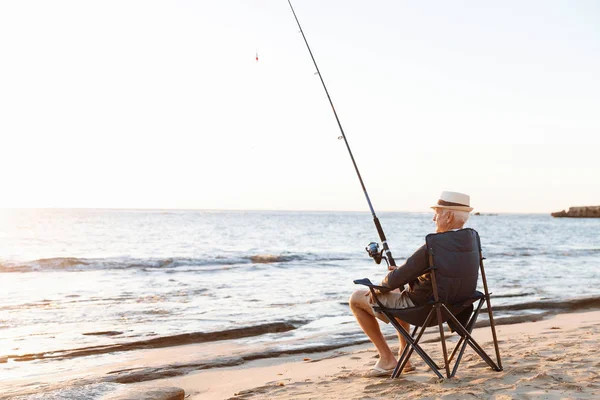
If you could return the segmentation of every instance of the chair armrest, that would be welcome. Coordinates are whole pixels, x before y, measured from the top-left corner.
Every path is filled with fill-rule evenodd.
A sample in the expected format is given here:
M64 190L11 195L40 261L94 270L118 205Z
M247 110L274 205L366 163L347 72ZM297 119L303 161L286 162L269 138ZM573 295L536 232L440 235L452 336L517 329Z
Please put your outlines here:
M352 281L356 284L363 285L369 287L370 289L374 289L378 290L382 293L386 293L391 291L392 289L388 287L376 285L371 282L369 278L365 278L361 279Z

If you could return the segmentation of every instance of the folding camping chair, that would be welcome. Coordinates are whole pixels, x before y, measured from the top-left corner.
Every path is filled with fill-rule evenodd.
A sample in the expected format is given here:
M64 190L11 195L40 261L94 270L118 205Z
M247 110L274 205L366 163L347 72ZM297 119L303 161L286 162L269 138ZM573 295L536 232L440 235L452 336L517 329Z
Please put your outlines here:
M373 308L377 312L382 312L407 342L391 378L398 378L414 350L440 379L445 377L439 372L440 368L418 343L427 327L438 325L446 375L449 379L455 375L467 345L469 345L494 371L501 371L502 367L490 300L484 268L479 235L475 230L468 228L460 230L428 235L426 239L429 267L424 273L429 273L433 291L433 299L425 305L402 309L393 309L384 307L378 298L375 290L385 293L391 289L372 284L369 279L356 280L354 283L368 286L378 305ZM485 300L487 308L496 356L497 365L470 335ZM451 330L456 332L460 337L449 358L443 326L446 322ZM398 322L396 318L409 323L415 327L411 335ZM484 293L477 291L478 269L481 273ZM456 298L459 292L473 292L469 298ZM456 355L456 359L451 372L450 364ZM478 301L477 307L472 306Z

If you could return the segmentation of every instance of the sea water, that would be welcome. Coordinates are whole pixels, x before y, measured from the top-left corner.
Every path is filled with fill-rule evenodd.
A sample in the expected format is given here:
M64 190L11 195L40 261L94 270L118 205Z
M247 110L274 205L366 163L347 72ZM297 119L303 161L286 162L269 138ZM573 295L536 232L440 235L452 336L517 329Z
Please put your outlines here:
M290 322L297 327L292 332L254 336L245 340L254 343L264 340L275 344L279 339L283 348L349 342L363 337L347 306L349 295L358 288L352 280L366 277L377 283L387 274L386 264L376 265L365 251L366 243L378 240L371 215L363 212L204 211L175 210L0 209L0 361L26 355L119 343L194 332L215 332L276 322ZM555 219L548 215L499 214L472 216L467 225L481 233L486 272L494 307L600 296L600 219ZM425 236L433 231L432 213L385 212L378 214L398 265L424 242ZM0 365L12 377L19 377L19 365L9 362Z

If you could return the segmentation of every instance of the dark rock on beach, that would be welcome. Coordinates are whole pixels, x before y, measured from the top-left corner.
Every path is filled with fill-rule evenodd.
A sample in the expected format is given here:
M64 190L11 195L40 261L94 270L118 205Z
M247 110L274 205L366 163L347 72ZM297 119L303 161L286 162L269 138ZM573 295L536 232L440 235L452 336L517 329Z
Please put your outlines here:
M163 387L157 388L137 387L125 387L105 396L100 399L103 400L183 400L185 397L185 393L183 389L174 387Z
M264 335L262 334L286 332L297 328L292 323L282 322L275 322L237 328L214 332L196 332L155 338L130 342L65 350L47 351L48 352L20 355L9 355L8 358L17 361L29 361L39 359L61 359L78 357L111 353L119 351L126 351L167 347L243 338ZM108 334L113 332L98 332L93 334ZM117 331L113 331L116 335Z
M125 384L138 383L153 380L185 375L195 371L206 369L227 367L239 365L244 363L244 359L240 357L232 357L218 360L211 360L194 363L171 364L155 368L149 367L135 368L124 370L109 372L107 377L103 381Z
M542 301L537 301L501 306L494 306L493 311L504 311L533 310L548 310L554 314L561 312L576 312L593 309L600 309L600 297L586 297L568 300ZM481 311L488 311L485 307Z
M554 217L579 218L600 218L600 206L587 206L583 207L570 207L568 211L563 210L558 212L550 213Z
M92 336L110 336L119 335L123 334L123 332L117 331L104 331L100 332L93 332L83 333L83 335Z

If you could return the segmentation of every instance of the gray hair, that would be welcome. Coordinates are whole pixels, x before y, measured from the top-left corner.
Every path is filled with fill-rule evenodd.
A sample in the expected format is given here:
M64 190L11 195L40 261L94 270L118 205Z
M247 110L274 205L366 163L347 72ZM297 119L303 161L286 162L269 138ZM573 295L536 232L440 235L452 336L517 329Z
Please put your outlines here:
M464 226L468 220L470 216L470 213L465 211L460 211L454 210L444 209L442 215L446 215L446 213L452 213L455 221L459 222L460 224Z

